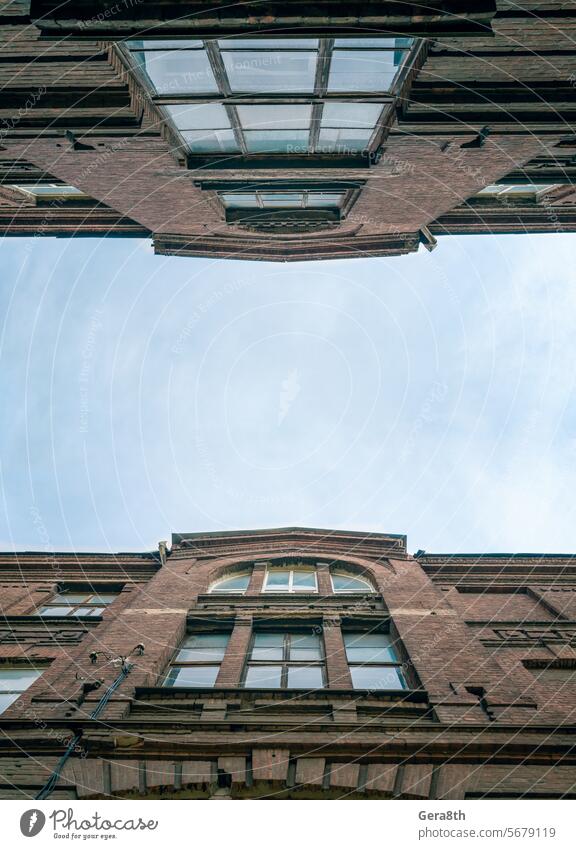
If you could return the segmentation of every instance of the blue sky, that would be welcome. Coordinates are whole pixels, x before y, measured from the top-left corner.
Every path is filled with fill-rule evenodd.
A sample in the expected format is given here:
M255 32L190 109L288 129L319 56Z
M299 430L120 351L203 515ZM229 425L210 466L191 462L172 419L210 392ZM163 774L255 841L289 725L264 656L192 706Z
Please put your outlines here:
M410 551L576 551L574 492L576 464L576 236L444 237L435 252L402 257L285 265L153 256L147 241L111 239L7 239L1 242L0 411L0 549L5 550L149 550L173 532L297 525L406 533Z

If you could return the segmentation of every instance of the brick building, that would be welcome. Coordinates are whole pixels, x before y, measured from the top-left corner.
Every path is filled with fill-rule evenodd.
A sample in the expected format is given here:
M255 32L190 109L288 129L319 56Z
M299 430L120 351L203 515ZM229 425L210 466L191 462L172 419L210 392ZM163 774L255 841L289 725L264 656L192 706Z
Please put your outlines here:
M0 0L0 234L26 235L150 237L158 254L278 260L395 255L436 247L436 236L450 234L575 232L576 227L576 161L574 47L576 15L573 0L442 0L406 3L389 0L335 0L227 3L143 0Z
M576 712L576 568L573 556L542 554L407 554L405 536L285 527L275 530L178 534L156 551L138 554L81 554L15 553L0 555L0 578L3 619L0 628L0 798L378 798L427 799L576 797L576 756L573 731Z

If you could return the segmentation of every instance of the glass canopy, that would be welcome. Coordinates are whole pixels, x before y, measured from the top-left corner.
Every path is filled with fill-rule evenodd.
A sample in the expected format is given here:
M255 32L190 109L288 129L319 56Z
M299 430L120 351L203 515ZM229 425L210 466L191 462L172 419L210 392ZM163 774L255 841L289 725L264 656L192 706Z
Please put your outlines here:
M266 39L250 38L234 38L217 41L126 41L157 102L161 104L191 153L202 154L263 154L270 153L299 154L316 153L349 154L367 150L379 130L385 104L389 101L399 71L405 61L413 40L409 38Z

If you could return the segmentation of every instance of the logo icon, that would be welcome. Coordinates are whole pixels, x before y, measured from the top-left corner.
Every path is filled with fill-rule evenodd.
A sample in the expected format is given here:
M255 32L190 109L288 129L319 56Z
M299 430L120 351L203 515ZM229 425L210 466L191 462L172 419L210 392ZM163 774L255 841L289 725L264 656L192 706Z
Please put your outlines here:
M45 825L46 819L45 815L40 809L32 809L25 812L20 819L20 828L23 835L28 837L32 837L38 835Z

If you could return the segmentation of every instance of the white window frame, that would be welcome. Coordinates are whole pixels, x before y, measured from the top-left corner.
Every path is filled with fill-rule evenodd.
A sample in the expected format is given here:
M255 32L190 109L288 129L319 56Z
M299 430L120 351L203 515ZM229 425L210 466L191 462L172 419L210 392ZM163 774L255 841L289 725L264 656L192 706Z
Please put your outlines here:
M28 665L20 663L10 663L6 664L0 664L0 695L7 696L15 696L4 708L0 708L0 715L10 708L41 676L45 670L47 666ZM37 673L36 677L28 686L23 689L16 689L4 686L5 684L9 685L10 681L2 677L2 671L11 671L13 670L23 670Z
M302 567L295 567L288 565L285 566L267 567L262 590L263 593L280 594L303 594L318 593L318 584L317 567L311 564L307 565L303 564ZM289 572L289 588L286 590L279 589L274 587L268 588L269 574L276 571L285 571ZM293 584L294 576L294 572L313 572L315 585L314 589L304 588L294 588Z

